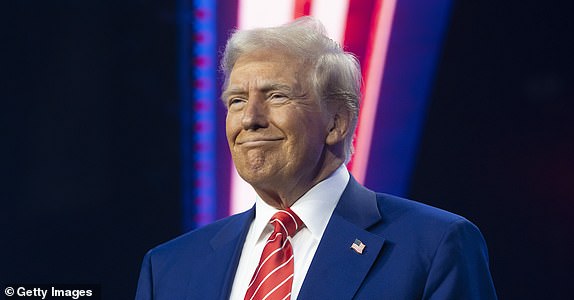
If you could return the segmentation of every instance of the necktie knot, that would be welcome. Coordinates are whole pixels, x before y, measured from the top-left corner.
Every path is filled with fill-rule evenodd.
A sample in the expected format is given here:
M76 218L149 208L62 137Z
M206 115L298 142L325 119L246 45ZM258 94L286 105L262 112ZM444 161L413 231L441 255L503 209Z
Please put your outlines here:
M290 208L286 208L286 209L279 211L272 216L270 222L274 227L274 233L281 233L286 236L293 237L303 226L303 222Z

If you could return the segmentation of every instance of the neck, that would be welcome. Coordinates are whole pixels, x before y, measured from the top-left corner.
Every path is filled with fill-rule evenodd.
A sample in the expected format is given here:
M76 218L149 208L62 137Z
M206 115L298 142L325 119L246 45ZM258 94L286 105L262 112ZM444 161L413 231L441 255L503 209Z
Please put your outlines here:
M278 209L284 209L290 207L300 198L317 184L330 176L340 165L344 163L344 159L336 159L319 169L312 178L297 178L289 182L283 182L270 186L263 187L253 186L253 187L262 200L268 204Z

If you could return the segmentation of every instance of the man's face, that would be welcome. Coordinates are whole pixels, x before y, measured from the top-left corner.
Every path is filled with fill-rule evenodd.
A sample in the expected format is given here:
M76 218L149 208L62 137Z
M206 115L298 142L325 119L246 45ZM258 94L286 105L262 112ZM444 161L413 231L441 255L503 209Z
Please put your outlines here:
M287 188L304 187L314 180L324 163L322 159L325 148L325 140L328 133L329 115L322 106L309 83L307 69L294 58L275 51L261 51L256 53L242 56L236 62L229 78L229 83L223 95L228 111L226 122L226 133L233 160L240 175L256 189L263 190L268 193Z

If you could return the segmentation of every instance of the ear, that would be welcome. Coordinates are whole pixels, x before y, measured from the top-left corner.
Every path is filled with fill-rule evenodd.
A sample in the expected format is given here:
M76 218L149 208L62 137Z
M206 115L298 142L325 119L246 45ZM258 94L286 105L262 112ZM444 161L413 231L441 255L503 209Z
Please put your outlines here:
M326 138L326 144L331 146L343 142L349 133L349 130L352 116L350 112L342 105L338 105L336 109L331 116L331 119L329 125L329 129L328 134Z

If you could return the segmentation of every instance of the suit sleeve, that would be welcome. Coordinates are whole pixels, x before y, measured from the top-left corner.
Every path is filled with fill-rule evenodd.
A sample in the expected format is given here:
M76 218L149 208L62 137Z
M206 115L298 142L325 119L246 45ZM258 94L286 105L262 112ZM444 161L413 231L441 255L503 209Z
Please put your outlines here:
M135 300L149 300L153 299L153 285L152 276L151 255L149 251L145 256L143 260L137 287L136 295Z
M497 299L488 264L488 256L486 244L482 235L476 226L463 218L450 224L441 241L431 264L424 292L423 299L435 300L454 299Z

